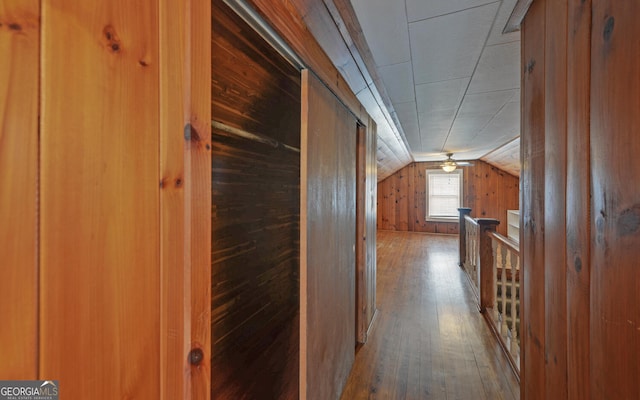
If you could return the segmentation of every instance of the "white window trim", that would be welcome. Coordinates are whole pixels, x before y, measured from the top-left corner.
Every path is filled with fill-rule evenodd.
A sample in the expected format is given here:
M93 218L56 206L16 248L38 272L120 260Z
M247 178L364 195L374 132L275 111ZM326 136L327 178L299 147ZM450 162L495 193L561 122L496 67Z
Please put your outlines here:
M450 172L446 172L441 169L427 169L425 175L425 182L426 186L425 193L426 198L425 201L425 220L429 222L456 222L460 219L458 215L449 217L431 217L429 214L429 201L430 197L429 192L429 174L446 175L457 174L460 176L459 183L459 201L458 208L462 207L463 198L464 176L462 169L458 169L454 171Z

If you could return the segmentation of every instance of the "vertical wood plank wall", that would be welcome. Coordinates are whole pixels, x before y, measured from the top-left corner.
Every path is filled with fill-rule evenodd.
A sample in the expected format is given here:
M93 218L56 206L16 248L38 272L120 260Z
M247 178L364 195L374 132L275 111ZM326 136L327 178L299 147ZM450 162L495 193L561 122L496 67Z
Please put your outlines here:
M458 234L458 222L434 222L425 220L426 210L426 169L439 169L439 162L421 162L411 164L378 183L377 202L378 206L377 219L378 229L390 230ZM480 218L495 218L502 221L497 230L501 234L506 235L506 210L519 208L519 179L480 160L476 160L472 167L464 167L463 178L463 206L472 208L472 216Z
M222 130L214 129L212 138L213 148L211 273L213 290L211 327L213 344L211 398L217 399L262 398L294 399L298 397L299 351L299 279L300 153L279 146L274 146L233 136ZM213 1L212 52L212 120L297 148L300 148L300 115L301 93L300 72L286 61L265 41L220 0Z
M545 381L545 287L544 243L545 171L544 161L545 141L545 16L545 0L537 0L532 3L527 17L522 26L522 62L521 105L522 109L521 152L521 177L520 246L521 266L524 278L523 287L524 296L521 300L521 315L524 322L521 339L522 356L521 361L521 397L532 400L544 398L546 390Z
M190 298L190 313L184 316L185 329L190 328L190 337L186 335L191 350L201 350L203 357L199 362L192 362L185 356L190 365L185 390L189 395L186 399L210 399L211 365L208 357L211 353L211 278L210 270L211 262L211 185L212 177L211 164L212 160L210 139L211 135L211 51L212 2L203 0L190 0L181 2L185 7L186 29L174 33L178 36L184 32L186 48L182 56L172 53L173 57L183 59L187 67L187 75L182 90L187 93L183 107L183 113L185 128L189 128L189 138L184 147L184 169L185 199L181 222L186 226L183 241L186 255L184 267L179 259L171 265L184 273L185 290ZM172 76L171 67L163 71L163 76ZM161 40L161 52L166 50L167 44ZM169 368L181 368L184 364L177 363ZM184 131L172 133L177 136L184 135ZM162 382L163 386L167 386L167 382Z
M210 3L195 0L172 4L163 0L138 5L123 1L0 1L0 52L5 55L0 62L0 172L0 218L3 222L0 250L0 278L7 287L2 293L0 311L8 329L0 329L0 379L58 379L65 397L101 399L122 398L202 398L208 391L208 361L189 365L187 354L192 347L209 353L209 254L210 214L210 130L209 79L210 41ZM185 143L185 126L191 134Z
M592 194L591 277L591 398L635 398L640 392L640 273L640 190L637 183L640 172L640 160L637 155L640 148L640 53L640 26L636 18L640 13L640 2L634 1L593 0L592 5L591 63L591 95L590 134Z
M161 399L208 398L210 391L210 365L208 357L193 365L186 356L192 350L210 354L210 311L211 307L210 258L211 229L210 224L211 184L210 104L211 56L211 5L210 1L194 0L181 1L161 0L159 4L160 36L160 225L161 256L160 337Z
M637 2L567 0L555 2L535 0L526 16L522 30L523 55L522 208L523 227L521 245L524 274L523 318L525 322L522 399L635 398L640 391L640 334L639 288L640 276L637 261L640 256L640 202L636 182L640 172L637 154L640 144L637 128L640 124L640 76L636 73L640 67L640 28L636 21L640 6ZM543 187L547 195L539 194Z
M554 334L545 335L545 356L547 361L546 376L546 397L550 399L563 399L567 397L567 339L566 276L567 272L565 259L566 235L566 187L567 175L566 162L567 140L566 130L567 116L567 1L547 1L545 9L546 29L544 46L545 50L544 64L539 65L545 69L545 93L554 94L545 97L544 122L545 139L544 144L544 191L545 195L544 206L544 265L545 286L544 290L546 329Z
M43 2L41 172L41 279L40 306L40 377L54 377L64 383L64 395L71 398L104 398L146 396L160 397L159 340L159 189L159 81L158 4L100 0L91 3L73 1Z
M300 297L301 341L300 398L305 399L339 399L355 358L355 311L356 165L355 161L356 149L357 121L334 95L314 75L303 69L302 80L301 216L301 292Z
M590 58L591 0L570 0L568 6L567 59L572 61L567 63L567 180L566 203L566 220L567 304L567 398L573 400L586 399L590 398L590 372L590 352L586 349L590 348L590 262L590 239L591 235L590 212L590 144L589 140L590 90Z
M38 316L37 211L38 119L40 8L38 0L2 0L0 5L0 104L0 177L0 280L2 287L0 291L0 315L4 321L0 326L0 379L35 379L37 375L37 320Z

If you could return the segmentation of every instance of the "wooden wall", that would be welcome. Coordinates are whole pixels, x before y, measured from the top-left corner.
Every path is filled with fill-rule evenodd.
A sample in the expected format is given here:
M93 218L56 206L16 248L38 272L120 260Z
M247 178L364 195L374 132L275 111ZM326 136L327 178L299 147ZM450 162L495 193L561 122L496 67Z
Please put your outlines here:
M640 66L640 46L636 38L640 32L635 16L640 13L640 4L633 2L564 0L556 2L535 0L527 14L522 31L523 46L522 217L521 251L524 271L523 318L526 333L523 337L522 399L636 398L639 392L640 312L637 305L640 301L638 259L640 255L640 211L637 187L633 184L640 173L640 162L636 156L640 143L636 129L640 124L640 117L636 111L640 105L640 77L636 72Z
M305 399L336 399L340 397L355 358L355 311L356 265L355 261L356 235L356 156L357 120L329 90L309 70L303 70L302 102L301 221L301 302L300 309L301 331L300 398Z
M212 280L212 399L264 398L298 398L299 344L299 276L300 152L231 135L222 130L213 129L213 148L211 276ZM212 120L300 149L301 73L286 61L266 42L220 0L213 1L212 69Z
M208 212L210 177L208 143L210 113L208 103L209 70L200 68L209 58L209 3L189 0L181 5L163 1L135 4L125 1L74 1L48 2L0 1L0 83L0 130L0 219L9 222L9 232L3 224L2 235L0 274L8 289L0 291L3 319L10 332L0 328L0 379L59 379L61 393L70 398L198 398L208 391L208 360L188 362L190 351L209 353L209 317L208 245L211 227L202 212Z
M38 309L37 189L38 181L38 110L40 31L40 2L36 0L15 0L11 1L0 1L0 89L0 173L0 275L0 314L5 322L0 325L0 379L35 379L38 375L37 331Z
M426 208L426 169L438 169L440 163L434 162L420 162L409 165L378 184L377 200L378 204L378 229L390 230L458 234L458 222L434 222L425 220ZM463 178L463 206L472 208L472 216L478 218L495 218L502 221L497 230L501 234L506 235L506 210L519 208L519 179L480 160L476 160L472 167L464 167Z

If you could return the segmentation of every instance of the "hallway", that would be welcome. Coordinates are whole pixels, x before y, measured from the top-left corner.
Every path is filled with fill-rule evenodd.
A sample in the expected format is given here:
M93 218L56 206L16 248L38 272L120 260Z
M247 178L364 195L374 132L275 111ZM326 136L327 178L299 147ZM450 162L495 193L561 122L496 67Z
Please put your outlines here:
M458 242L455 236L436 235L404 232L379 231L377 235L377 294L378 313L367 344L357 352L354 366L342 396L343 400L362 399L519 399L519 386L503 354L480 313L463 271L458 266Z

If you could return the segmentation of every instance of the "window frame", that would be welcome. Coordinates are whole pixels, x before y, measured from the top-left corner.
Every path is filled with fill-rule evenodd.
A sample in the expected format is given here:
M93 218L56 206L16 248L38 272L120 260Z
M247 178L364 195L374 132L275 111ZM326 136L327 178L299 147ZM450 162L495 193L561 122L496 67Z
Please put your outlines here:
M462 207L463 199L464 174L462 169L457 169L451 172L446 172L441 169L426 169L425 178L425 182L426 186L425 191L425 221L432 222L457 222L459 218L458 214L450 216L431 216L429 210L429 206L431 198L429 187L430 187L429 183L430 175L450 175L455 174L459 176L458 208Z

